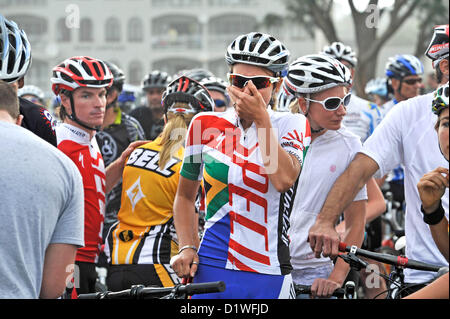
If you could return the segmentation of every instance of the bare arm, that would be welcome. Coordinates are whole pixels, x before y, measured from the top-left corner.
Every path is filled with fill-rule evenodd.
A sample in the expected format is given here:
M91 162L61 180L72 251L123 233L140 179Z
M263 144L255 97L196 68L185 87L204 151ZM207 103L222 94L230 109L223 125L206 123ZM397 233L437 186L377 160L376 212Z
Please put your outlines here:
M192 181L180 175L180 179L174 203L174 222L180 248L187 246L194 246L198 248L199 243L198 232L198 226L196 221L195 202L198 190L200 185L200 181ZM173 269L179 277L194 277L197 270L197 265L192 262L198 262L199 258L195 250L191 249L185 249L171 260L171 264Z
M55 299L61 296L64 292L68 278L71 278L73 271L72 265L75 263L75 259L77 248L75 245L65 244L50 244L47 248L45 255L42 284L41 285L40 298L47 299Z
M402 299L449 299L449 273L447 273L440 277L427 286L412 294Z
M360 201L353 201L344 213L345 225L345 233L343 241L351 245L361 246L364 238L365 219L367 203L364 199ZM334 291L342 286L348 274L350 267L345 261L338 259L333 270L328 279L316 279L311 287L312 295L322 297L330 297Z
M359 191L368 181L378 169L377 163L373 159L359 152L344 173L338 178L330 192L317 218L315 223L310 229L308 238L311 248L319 258L321 253L326 257L330 256L333 258L338 255L338 248L340 240L339 236L335 229L335 224L341 214L353 200Z
M122 176L123 172L127 159L134 150L136 148L142 145L149 143L151 141L137 141L130 144L127 149L123 152L119 158L118 158L107 167L105 172L106 178L106 193L109 193L120 180Z

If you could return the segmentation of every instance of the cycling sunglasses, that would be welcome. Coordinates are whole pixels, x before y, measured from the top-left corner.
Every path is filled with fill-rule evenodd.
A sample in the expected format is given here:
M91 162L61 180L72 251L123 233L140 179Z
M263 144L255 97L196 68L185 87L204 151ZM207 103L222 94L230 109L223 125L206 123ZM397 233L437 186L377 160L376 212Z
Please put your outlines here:
M402 82L407 84L410 85L415 85L417 83L422 83L422 78L419 78L415 79L411 79L403 80Z
M243 88L247 85L249 81L252 81L255 86L258 90L270 87L271 84L276 83L280 81L280 79L278 78L267 76L256 76L248 77L238 74L232 74L228 73L228 79L230 84L238 88Z
M217 107L223 107L227 106L226 102L224 100L218 99L216 100L214 100L216 108Z
M329 111L333 111L337 110L340 106L342 104L347 107L350 102L351 98L351 93L349 93L342 99L338 97L330 97L322 101L312 100L314 99L304 98L309 101L314 102L321 104L324 108L325 110Z

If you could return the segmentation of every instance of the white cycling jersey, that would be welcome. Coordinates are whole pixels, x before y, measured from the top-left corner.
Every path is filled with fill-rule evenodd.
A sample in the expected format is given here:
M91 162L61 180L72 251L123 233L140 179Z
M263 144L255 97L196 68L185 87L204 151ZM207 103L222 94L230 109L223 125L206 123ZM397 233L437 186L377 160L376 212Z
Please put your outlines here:
M289 232L289 236L291 240L290 250L293 269L293 279L296 284L310 285L315 278L321 277L324 269L332 270L333 264L329 258L316 258L307 241L309 229L313 226L330 190L338 177L344 172L353 159L356 153L360 151L362 146L359 137L344 127L336 131L330 129L314 140L310 145L299 180L293 210L291 214L291 226ZM354 201L367 200L366 186L356 195Z
M287 235L292 204L295 194L294 188L285 193L279 193L270 182L261 154L255 124L244 130L234 109L221 113L204 112L197 115L190 124L181 175L191 180L199 180L203 178L206 195L206 220L205 229L199 251L200 263L221 268L275 275L287 275L291 270L289 259L289 239ZM308 122L303 115L277 112L268 109L273 129L278 135L279 144L287 152L294 155L302 165L310 140L310 130ZM276 160L273 165L278 165Z
M405 223L406 245L406 256L411 259L437 265L444 265L448 267L448 263L437 247L433 239L428 225L424 223L422 214L420 210L421 202L417 187L417 184L423 175L439 167L448 167L448 163L440 152L437 133L434 127L438 117L431 111L431 105L433 98L433 93L420 96L399 103L391 110L371 137L366 141L361 152L370 157L377 162L379 169L375 177L380 178L400 164L404 165L404 177L406 210ZM409 283L421 283L435 278L433 273L409 269L405 269L405 281ZM448 220L449 214L449 192L448 187L441 200Z
M347 113L343 120L342 124L349 130L360 137L362 142L363 142L372 134L374 130L382 120L382 114L380 110L377 105L352 94L352 96L349 104L346 108Z

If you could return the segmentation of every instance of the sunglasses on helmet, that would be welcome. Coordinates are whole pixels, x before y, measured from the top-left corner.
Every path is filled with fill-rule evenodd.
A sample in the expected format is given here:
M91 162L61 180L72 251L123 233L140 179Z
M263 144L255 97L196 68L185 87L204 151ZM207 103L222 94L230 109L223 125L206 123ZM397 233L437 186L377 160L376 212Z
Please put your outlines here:
M329 111L333 111L337 110L340 106L342 104L347 107L350 102L351 98L351 93L349 93L343 98L342 99L338 97L330 97L322 101L312 100L314 99L304 98L309 101L318 103L322 105L325 110Z
M276 83L280 81L280 79L278 78L267 76L255 76L249 77L238 74L232 74L228 73L228 78L230 85L234 86L238 88L243 88L247 85L249 81L253 81L252 82L258 90L270 87L271 84Z

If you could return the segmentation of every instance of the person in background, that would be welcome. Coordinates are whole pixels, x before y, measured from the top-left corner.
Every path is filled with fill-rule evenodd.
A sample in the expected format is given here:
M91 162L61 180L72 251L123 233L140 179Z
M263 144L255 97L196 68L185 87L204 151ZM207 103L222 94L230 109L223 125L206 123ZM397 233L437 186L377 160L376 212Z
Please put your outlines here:
M84 225L84 208L82 179L76 165L61 152L34 134L19 125L23 115L20 115L17 94L11 86L0 80L0 141L2 157L0 155L0 200L1 204L0 217L3 227L0 233L0 299L21 299L50 298L55 299L63 295L67 280L73 275L76 250L84 245L83 229Z
M226 90L228 86L228 83L221 79L216 77L208 77L201 80L200 83L206 87L209 91L215 103L214 112L223 112L227 111L230 106L230 99Z
M33 85L25 85L25 86L18 90L18 96L30 101L31 102L40 106L45 107L46 107L45 99L45 95L43 91L38 87Z
M374 103L378 105L380 109L384 104L390 100L389 97L387 87L387 79L385 78L376 78L369 81L368 81L365 88L365 92Z
M141 106L134 109L128 114L137 120L138 120L144 130L146 139L153 140L159 136L163 129L164 125L164 121L163 117L164 113L161 103L162 95L165 90L167 85L171 82L171 77L165 72L155 70L147 75L142 82L142 90L146 93L147 101L147 105Z

